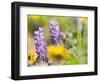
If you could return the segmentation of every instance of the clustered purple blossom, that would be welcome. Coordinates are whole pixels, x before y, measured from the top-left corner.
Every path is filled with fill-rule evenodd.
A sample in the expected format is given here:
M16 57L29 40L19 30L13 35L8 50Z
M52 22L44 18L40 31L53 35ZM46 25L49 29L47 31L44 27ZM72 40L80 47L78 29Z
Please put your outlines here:
M47 63L48 62L47 53L47 46L45 41L44 32L43 28L41 27L38 28L40 29L34 32L34 37L36 49L36 51L38 55L39 60L42 60Z
M43 60L44 62L48 63L47 50L47 46L44 35L44 31L42 27L38 27L40 28L36 31L34 31L34 38L35 42L36 52L38 54L38 58L39 60ZM63 32L59 32L59 23L58 22L54 20L54 22L53 20L50 24L50 30L51 34L50 34L52 42L52 44L57 45L61 44L60 43L60 40L65 38L65 34Z
M59 45L60 44L60 40L65 38L65 34L63 32L59 32L59 23L56 21L54 20L50 22L50 28L51 36L50 34L52 42L54 45Z

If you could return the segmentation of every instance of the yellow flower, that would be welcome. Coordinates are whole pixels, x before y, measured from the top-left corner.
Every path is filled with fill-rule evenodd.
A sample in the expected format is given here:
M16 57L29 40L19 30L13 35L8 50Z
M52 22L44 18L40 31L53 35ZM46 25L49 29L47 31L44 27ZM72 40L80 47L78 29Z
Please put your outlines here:
M52 46L48 46L48 58L49 60L54 62L59 61L65 61L69 60L71 56L70 55L69 51L62 46L60 45L58 46L54 45L50 45Z
M86 17L82 17L81 16L80 21L82 24L87 24L88 22L88 18Z
M33 16L31 17L35 20L37 20L41 17L39 16Z
M30 50L30 52L28 56L28 60L30 65L35 64L37 60L38 56L33 50Z

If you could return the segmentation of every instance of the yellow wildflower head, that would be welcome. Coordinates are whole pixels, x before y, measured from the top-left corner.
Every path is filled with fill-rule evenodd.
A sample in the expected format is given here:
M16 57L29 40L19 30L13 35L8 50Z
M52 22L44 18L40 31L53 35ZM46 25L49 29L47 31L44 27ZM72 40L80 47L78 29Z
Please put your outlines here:
M30 50L28 57L29 65L35 64L37 60L38 56L33 50Z
M70 55L69 51L62 46L60 44L59 46L55 45L50 45L52 46L48 46L48 59L54 63L57 61L66 61L70 59Z

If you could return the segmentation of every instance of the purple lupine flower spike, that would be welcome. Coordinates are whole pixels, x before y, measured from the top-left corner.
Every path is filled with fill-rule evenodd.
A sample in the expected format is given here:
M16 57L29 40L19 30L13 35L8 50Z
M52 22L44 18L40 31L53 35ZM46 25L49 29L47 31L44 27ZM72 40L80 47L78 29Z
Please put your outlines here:
M39 31L35 31L34 34L34 39L36 47L36 51L38 55L39 59L40 57L40 51L39 46L40 48L39 37Z
M52 42L54 45L59 45L60 44L60 40L65 38L65 34L63 32L59 32L59 23L56 21L54 20L50 22L50 28L51 36L50 34Z
M39 27L39 30L34 32L34 37L36 49L36 51L38 55L39 60L43 60L44 62L48 63L47 60L48 62L47 53L47 46L45 41L44 32L43 28L41 27Z
M52 42L54 45L58 45L60 41L59 41L58 37L59 39L59 23L56 21L54 20L50 22L50 28L51 36L50 34Z

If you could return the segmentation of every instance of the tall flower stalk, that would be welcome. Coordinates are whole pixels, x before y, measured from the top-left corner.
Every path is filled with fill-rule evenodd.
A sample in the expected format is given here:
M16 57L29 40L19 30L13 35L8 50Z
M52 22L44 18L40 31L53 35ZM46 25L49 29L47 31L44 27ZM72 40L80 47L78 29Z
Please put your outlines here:
M47 46L45 41L44 32L43 28L41 27L39 27L39 30L35 31L34 34L34 38L35 42L36 52L38 55L38 59L43 61L47 63L48 63L47 52Z
M50 22L50 30L51 34L50 34L52 42L54 45L59 45L60 44L60 40L65 38L65 34L64 33L59 31L59 23L56 21L54 20Z

